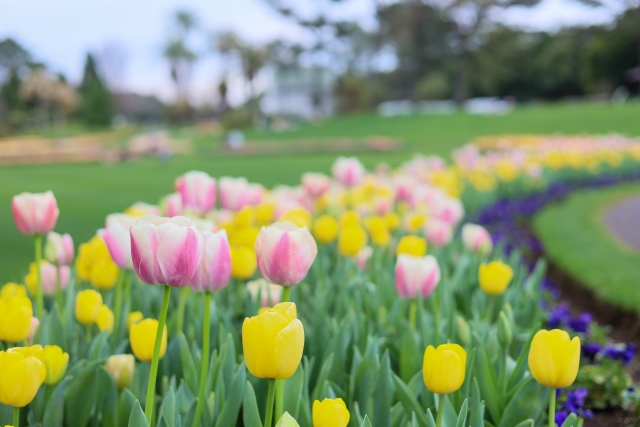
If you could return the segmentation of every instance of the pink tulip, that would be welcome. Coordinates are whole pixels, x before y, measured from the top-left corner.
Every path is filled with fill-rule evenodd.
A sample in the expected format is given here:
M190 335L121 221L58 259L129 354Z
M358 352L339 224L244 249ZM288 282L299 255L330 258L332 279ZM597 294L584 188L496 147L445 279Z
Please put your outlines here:
M367 269L366 268L369 260L373 254L373 248L370 246L365 246L364 248L360 250L356 256L356 260L358 268L361 270Z
M249 186L249 204L254 206L260 204L264 200L265 190L264 186L260 184L255 183L251 183Z
M221 177L219 182L220 198L220 203L223 208L234 211L238 211L243 207L250 204L252 197L252 192L249 182L244 178Z
M464 209L460 200L446 196L435 199L437 200L430 207L430 211L431 217L435 218L453 225L458 224L464 216Z
M301 180L302 186L309 196L316 198L322 195L330 188L331 184L331 179L327 176L321 173L307 172L302 175Z
M106 223L106 228L98 231L98 233L104 240L109 250L112 260L117 264L119 268L128 269L133 269L133 264L131 254L131 248L130 229L137 219L125 214L112 214L107 216Z
M57 287L57 270L59 267L60 281L60 289L65 290L69 284L70 278L70 269L68 266L64 265L58 267L46 261L42 261L40 265L40 269L42 292L46 295L55 295Z
M420 296L425 299L432 293L438 284L440 279L440 270L436 258L430 255L423 257L418 257L402 254L398 256L395 269L395 279L396 289L400 297L405 298L414 298Z
M261 300L260 303L262 307L272 307L281 302L283 290L282 286L269 283L265 279L261 278L247 283L246 287L253 301L257 301L259 296Z
M43 235L48 233L54 229L59 215L59 211L55 197L51 191L43 193L22 193L13 197L12 202L12 210L15 223L18 229L22 234L29 235L39 234Z
M181 196L183 206L192 210L201 215L205 214L214 208L216 199L216 180L204 172L196 171L190 171L176 179L175 186L176 190Z
M365 174L365 169L361 162L357 158L353 157L345 158L347 157L339 157L334 163L332 167L332 172L336 180L344 186L351 187L358 185L364 178Z
M28 338L29 342L32 342L40 323L37 317L36 318L35 316L31 318L31 323L30 330Z
M70 235L68 234L61 235L55 232L49 232L47 236L47 241L44 248L45 258L50 262L57 265L68 265L73 261L75 253L73 241Z
M374 198L374 209L376 214L380 215L384 215L389 213L393 210L394 204L394 200L389 197L380 197L382 196Z
M429 243L437 247L441 247L446 245L452 240L453 229L452 225L447 222L434 218L430 218L426 223L424 227L424 233L426 238Z
M183 204L182 197L179 193L173 193L173 194L166 196L163 201L165 214L169 217L179 216L183 215L185 209Z
M469 250L483 254L487 254L491 252L493 246L490 234L485 228L479 225L469 223L462 226L462 238L464 246Z
M292 286L297 284L305 278L317 254L317 246L314 239L306 228L299 228L290 222L276 222L270 226L262 228L256 240L255 247L258 268L263 277L270 282L285 286Z
M131 251L134 270L145 283L152 284L168 285L174 287L181 287L187 284L196 272L203 250L203 238L201 233L193 226L188 218L179 216L171 218L161 217L153 215L146 215L137 221L130 229Z
M204 245L201 258L196 272L189 282L189 287L196 291L214 291L219 290L227 286L231 276L231 259L229 243L227 237L226 230L222 230L216 233L206 231L202 232Z

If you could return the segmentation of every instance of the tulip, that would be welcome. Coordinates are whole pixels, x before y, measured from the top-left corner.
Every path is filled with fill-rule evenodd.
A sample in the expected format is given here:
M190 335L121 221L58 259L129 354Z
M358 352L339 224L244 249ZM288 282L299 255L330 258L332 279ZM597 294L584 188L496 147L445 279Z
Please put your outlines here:
M252 277L255 271L257 265L256 256L254 249L244 246L237 246L230 249L232 264L231 274L233 278L244 280Z
M300 283L306 276L317 255L317 245L307 228L299 228L291 222L278 222L270 226L262 228L255 245L258 268L261 274L267 281L288 287Z
M408 212L403 216L402 221L404 230L410 233L417 233L425 223L427 218L426 214L419 212Z
M12 348L7 351L0 351L0 403L17 408L21 408L31 403L47 375L47 370L43 362L43 353L42 346L38 346L19 348ZM14 421L16 421L15 415L17 411L14 408Z
M357 158L353 157L345 158L347 157L339 157L334 163L332 167L332 172L335 179L341 184L348 187L353 187L359 184L364 179L365 173L364 167Z
M183 204L182 197L179 193L174 193L169 195L168 195L162 199L160 204L162 208L163 206L162 212L168 217L180 216L185 215L186 210Z
M92 270L95 264L100 260L112 261L108 246L100 235L94 235L90 241L82 244L79 247L78 255L75 263L76 273L79 278L85 281L91 281L92 275ZM109 228L114 221L113 216L109 215L107 218L107 228Z
M274 215L275 211L275 204L271 203L264 202L259 204L255 207L255 212L258 225L269 225L273 220Z
M135 365L135 360L133 355L127 354L120 354L118 355L113 355L108 358L105 367L106 369L112 377L116 386L120 391L126 388L130 385L134 375Z
M183 206L192 210L201 215L203 215L210 211L215 206L216 196L216 180L204 172L198 171L190 171L176 179L175 186L176 190L181 196Z
M131 240L131 250L134 269L144 283L166 285L173 287L181 287L187 284L193 276L197 268L202 255L203 247L203 240L202 235L196 228L191 225L191 221L185 217L163 218L152 215L146 215L138 220L131 228L130 232Z
M309 228L311 225L311 216L310 212L301 206L297 206L287 211L279 217L279 222L290 222L301 228Z
M31 318L30 330L28 338L29 342L32 342L40 323L37 317L35 317L35 316Z
M302 186L309 195L314 198L320 197L322 195L330 188L331 184L331 179L327 176L321 173L307 172L302 175L301 180Z
M22 193L13 197L12 202L12 209L14 220L18 229L22 234L29 235L43 235L48 233L54 229L59 215L59 211L55 197L51 191L37 194L29 193Z
M160 209L158 206L143 202L136 202L131 206L124 211L124 214L138 218L151 214L152 215L160 215Z
M507 288L513 276L513 271L510 266L499 261L493 261L488 264L484 263L479 266L479 280L480 288L486 293L490 295L501 295Z
M384 217L380 216L371 216L365 219L365 225L371 237L372 242L379 247L385 248L390 242L391 236L387 223Z
M249 182L244 178L221 177L219 182L220 198L220 204L225 209L236 211L249 204L250 204L253 194Z
M229 244L225 229L215 233L203 232L204 249L196 272L189 282L189 287L196 291L215 291L226 287L230 279L232 266L231 255Z
M51 263L58 266L71 264L75 255L73 240L69 234L60 235L60 234L53 232L48 232L47 239L44 249L45 258Z
M137 218L123 214L112 214L107 217L105 229L99 231L99 235L104 241L107 247L112 260L120 269L133 269L133 264L131 254L131 249L130 228L135 222Z
M359 269L362 270L366 269L369 260L373 254L373 248L370 246L366 246L360 250L356 256L356 262Z
M405 298L414 298L418 297L427 298L435 289L439 283L441 274L439 266L435 257L429 255L422 257L403 254L398 256L395 268L395 281L396 289L400 297Z
M93 325L100 314L102 308L103 302L101 294L99 292L92 290L85 290L78 293L76 297L75 310L75 315L78 322L88 326Z
M426 387L433 393L439 394L439 401L437 413L436 426L440 427L442 423L442 419L444 411L444 395L452 393L458 390L464 382L466 365L466 353L464 349L457 344L444 344L434 348L432 345L428 346L425 352L423 362L423 377Z
M44 260L42 260L40 264L40 272L42 292L46 295L55 295L58 289L64 291L68 286L70 279L70 269L68 266L64 265L57 267ZM36 263L31 263L29 274L25 278L25 282L31 295L37 295L37 277L38 271Z
M114 313L110 310L108 306L103 304L100 308L100 311L97 317L95 322L101 332L106 330L110 333L114 332L113 331L114 325Z
M57 345L49 345L44 347L43 362L46 367L47 373L44 383L49 386L57 384L64 376L68 366L69 358L69 354L65 352Z
M321 402L317 400L313 403L312 411L313 427L347 427L350 419L350 414L344 402L341 398L333 399L326 398Z
M465 248L483 255L489 254L492 250L493 245L490 234L488 232L484 227L474 224L465 224L462 228L462 238Z
M436 247L442 247L446 245L451 241L453 232L453 227L448 223L434 218L430 218L424 226L423 229L426 238L428 242Z
M437 199L434 204L430 207L430 213L432 217L454 226L460 222L464 216L464 208L461 201L458 199L445 196Z
M410 255L416 257L422 257L426 255L427 249L427 241L423 238L416 236L411 235L407 235L402 237L399 242L396 248L396 253L398 256L403 254Z
M233 246L244 246L248 247L253 248L260 232L260 228L251 226L246 226L230 230L230 235L229 244Z
M392 231L396 229L400 224L400 218L398 214L394 212L390 212L385 215L385 219L387 223L387 225L390 231Z
M340 219L339 221L341 227L356 226L360 224L360 215L357 211L353 210L349 210L344 212L340 215Z
M154 346L157 334L159 321L150 318L141 321L131 326L130 333L130 343L134 354L140 361L147 362L152 361ZM161 339L161 344L159 354L160 359L164 357L166 351L167 341L167 331L166 326L163 329L163 333Z
M141 311L137 311L129 313L126 320L127 330L130 330L133 325L139 322L145 317L143 315Z
M285 412L278 421L276 425L276 427L300 427L296 420L287 412Z
M7 299L0 299L0 340L12 343L18 343L28 338L31 328L31 320L33 316L33 310L31 300L24 296L17 296Z
M570 387L574 382L578 372L580 360L581 348L579 337L570 338L566 331L555 329L550 331L544 330L537 332L532 341L528 357L529 368L533 377L541 384L552 389L550 394L549 417L549 427L555 426L556 389Z
M253 301L257 301L260 297L260 303L262 307L271 307L280 302L281 302L283 290L283 286L272 284L262 278L247 283L246 287Z
M17 296L26 296L26 289L24 285L8 282L0 290L0 299L4 299L7 300L12 297Z
M338 234L338 224L337 220L333 217L329 215L323 215L316 219L313 225L313 235L317 241L325 244L329 244L333 242L336 238Z
M367 245L367 235L364 229L358 225L344 227L339 234L338 244L339 252L343 255L354 257Z

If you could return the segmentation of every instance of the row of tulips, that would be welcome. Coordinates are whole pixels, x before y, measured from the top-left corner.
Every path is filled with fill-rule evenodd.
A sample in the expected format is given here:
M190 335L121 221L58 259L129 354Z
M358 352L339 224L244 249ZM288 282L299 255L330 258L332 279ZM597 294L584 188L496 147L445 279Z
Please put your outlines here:
M333 169L335 180L320 174L304 174L301 187L265 190L244 180L220 179L220 209L215 209L216 181L203 172L189 172L175 182L180 205L166 198L163 208L141 204L107 217L105 228L80 247L71 279L44 292L40 238L54 229L58 211L52 194L15 196L14 217L21 232L36 236L35 297L39 327L24 288L5 285L0 302L0 329L7 344L1 368L16 375L0 378L0 422L9 410L17 427L21 418L48 426L104 426L249 425L358 426L369 423L375 426L525 426L543 423L549 407L549 425L553 425L555 406L555 389L572 385L580 362L580 339L558 330L538 331L546 313L539 307L543 262L529 272L516 252L507 257L494 247L485 228L465 223L458 240L456 230L463 216L458 183L437 158L426 158L392 174L382 166L370 175L354 158L338 160ZM59 271L74 258L67 243L46 252L48 261ZM40 388L50 369L42 353L51 347L69 366L58 364L55 382ZM46 248L67 239L50 234ZM574 413L562 426L580 425Z

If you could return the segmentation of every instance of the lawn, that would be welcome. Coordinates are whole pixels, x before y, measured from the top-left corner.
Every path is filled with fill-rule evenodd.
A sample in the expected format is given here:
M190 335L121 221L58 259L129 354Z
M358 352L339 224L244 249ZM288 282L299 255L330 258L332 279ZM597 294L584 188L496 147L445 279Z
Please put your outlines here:
M328 172L336 154L315 154L244 156L212 156L208 148L219 142L219 137L196 137L197 154L189 157L175 157L167 165L151 159L120 165L84 164L7 167L0 168L0 214L0 226L3 231L0 238L0 280L19 280L26 271L33 252L32 239L19 235L14 226L10 210L10 200L13 195L23 191L39 192L50 189L56 194L61 212L57 231L71 233L77 244L90 238L103 223L106 214L119 211L136 201L156 202L159 197L172 191L174 177L192 169L204 170L216 177L224 175L243 176L269 186L277 184L296 184L302 173L309 170ZM632 103L624 106L613 106L606 104L574 104L534 105L517 108L511 115L486 117L461 114L449 116L409 116L386 118L369 115L338 117L319 124L305 124L295 131L278 134L256 131L247 131L247 140L271 139L292 140L307 138L340 137L364 137L370 135L382 135L395 137L406 143L406 151L390 153L364 153L358 154L369 167L383 161L396 165L416 152L448 156L451 150L478 136L502 133L598 133L617 132L636 136L640 134L640 103ZM189 130L177 134L194 135Z
M607 229L603 217L609 206L629 196L640 194L640 185L636 183L623 185L614 188L582 191L575 194L562 203L548 207L534 219L534 227L538 237L542 240L547 256L561 268L597 294L601 299L622 307L640 312L640 254L613 236Z

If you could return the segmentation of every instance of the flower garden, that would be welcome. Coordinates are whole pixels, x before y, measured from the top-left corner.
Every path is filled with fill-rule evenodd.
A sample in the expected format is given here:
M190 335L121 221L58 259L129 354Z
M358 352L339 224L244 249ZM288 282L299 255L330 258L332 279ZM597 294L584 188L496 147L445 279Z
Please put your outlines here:
M35 244L34 258L23 284L7 283L0 290L0 425L56 427L115 426L379 427L472 427L581 426L600 410L614 408L633 411L640 407L640 390L635 387L626 366L634 360L634 344L613 342L588 313L575 313L559 299L529 222L535 212L577 189L640 179L640 141L614 135L599 137L513 136L485 138L453 152L451 162L435 156L417 156L394 170L383 164L368 172L356 158L337 158L330 176L312 172L302 175L299 186L266 188L243 178L214 177L194 170L176 178L174 191L156 204L137 203L107 217L92 239L75 247L72 235L55 233L59 210L53 193L15 195L12 206L16 228Z

